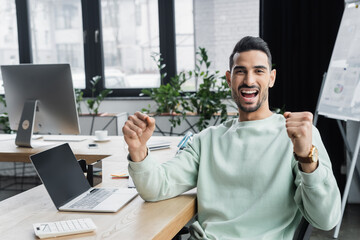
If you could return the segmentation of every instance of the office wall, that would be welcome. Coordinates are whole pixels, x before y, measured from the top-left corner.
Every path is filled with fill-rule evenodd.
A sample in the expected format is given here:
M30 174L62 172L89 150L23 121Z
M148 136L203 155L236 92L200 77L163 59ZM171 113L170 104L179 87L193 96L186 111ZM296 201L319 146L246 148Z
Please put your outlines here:
M136 113L134 112L139 111L143 108L147 108L148 105L155 106L155 105L154 101L148 99L142 100L144 99L121 99L111 98L103 101L100 106L99 112L117 113L124 112L131 114ZM81 109L82 113L86 113L88 112L85 104L84 101L81 105Z
M235 44L243 37L248 35L253 36L259 36L259 22L258 18L260 1L248 0L237 1L231 0L195 0L194 4L195 42L196 46L205 47L208 52L209 58L212 62L212 66L222 74L224 74L227 69L228 71L229 57Z
M149 103L151 106L151 111L155 113L156 107L156 105L154 101L149 99L135 99L137 98L121 99L111 98L103 101L100 107L100 111L98 112L118 113L125 112L129 113L130 115L136 112L137 111L141 111L142 108L148 108ZM230 99L226 100L224 100L224 102L228 107L228 111L231 112L237 112L237 109L235 103ZM81 107L82 113L86 113L88 112L86 108L86 106L84 102L82 102Z

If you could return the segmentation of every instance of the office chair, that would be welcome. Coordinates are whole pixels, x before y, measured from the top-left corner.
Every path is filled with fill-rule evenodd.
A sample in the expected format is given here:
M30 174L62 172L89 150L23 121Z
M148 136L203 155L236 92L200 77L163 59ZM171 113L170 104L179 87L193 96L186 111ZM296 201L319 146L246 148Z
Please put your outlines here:
M293 240L309 240L310 238L311 233L313 229L312 225L308 223L306 219L303 216L296 230L294 235Z
M293 240L309 240L310 238L311 233L313 229L312 225L308 223L306 219L303 216L296 230L294 235ZM188 234L189 232L189 228L185 226L180 230L172 240L181 240L181 235Z
M180 240L183 238L180 236L187 234L189 234L189 228L185 226L174 236L175 237L171 239L174 240Z

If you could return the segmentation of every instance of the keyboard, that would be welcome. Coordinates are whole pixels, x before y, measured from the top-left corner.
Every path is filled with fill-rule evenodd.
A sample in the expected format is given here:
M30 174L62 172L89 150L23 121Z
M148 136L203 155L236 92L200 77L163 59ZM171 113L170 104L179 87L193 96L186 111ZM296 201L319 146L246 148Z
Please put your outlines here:
M79 219L60 221L55 222L37 223L33 224L34 231L36 236L37 236L41 239L44 238L55 237L74 234L89 232L96 230L96 226L92 220L93 219L87 218L83 218L85 219Z
M43 135L43 140L46 141L53 141L70 142L78 142L86 140L87 138L86 136L76 135Z
M104 200L110 196L115 190L110 190L104 189L94 188L86 195L81 199L76 202L70 206L70 208L79 209L92 209L94 208Z

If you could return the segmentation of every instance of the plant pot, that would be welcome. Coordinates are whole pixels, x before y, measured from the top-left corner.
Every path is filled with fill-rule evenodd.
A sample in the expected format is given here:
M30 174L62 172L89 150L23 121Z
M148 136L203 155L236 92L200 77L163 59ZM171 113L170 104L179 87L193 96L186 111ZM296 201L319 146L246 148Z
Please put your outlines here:
M128 113L124 112L122 113L104 113L96 115L84 114L79 115L80 133L82 135L94 135L95 131L98 130L108 130L108 134L111 135L122 135L122 128L128 117Z
M200 118L200 116L195 113L187 113L186 118L182 120L180 125L173 127L169 120L176 116L180 116L177 114L163 113L159 115L153 114L148 114L156 119L156 128L153 135L156 136L178 136L185 135L188 130L194 133L198 133L200 131L196 125ZM218 114L209 121L209 126L215 126L220 124L221 120ZM228 113L228 119L232 118L237 117L236 113Z

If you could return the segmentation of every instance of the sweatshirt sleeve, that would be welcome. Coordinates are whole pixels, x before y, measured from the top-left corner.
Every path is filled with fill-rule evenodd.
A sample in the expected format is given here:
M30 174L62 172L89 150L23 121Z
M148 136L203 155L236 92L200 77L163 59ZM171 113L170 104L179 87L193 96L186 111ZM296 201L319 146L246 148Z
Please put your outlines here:
M133 180L139 195L146 201L157 201L174 197L196 187L199 163L198 147L199 145L195 137L191 143L188 143L187 147L179 154L171 160L161 164L153 158L149 150L148 155L142 162L137 162L129 161L129 173Z
M324 230L330 230L339 222L341 215L341 198L337 183L333 174L330 160L317 129L313 126L313 144L318 148L319 156L319 164L316 170L311 173L302 172L299 168L299 164L293 158L293 170L296 176L295 180L296 190L294 198L300 210L309 223L315 227Z

